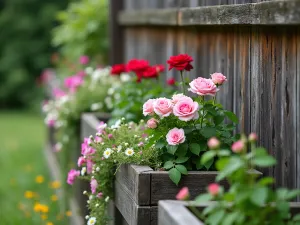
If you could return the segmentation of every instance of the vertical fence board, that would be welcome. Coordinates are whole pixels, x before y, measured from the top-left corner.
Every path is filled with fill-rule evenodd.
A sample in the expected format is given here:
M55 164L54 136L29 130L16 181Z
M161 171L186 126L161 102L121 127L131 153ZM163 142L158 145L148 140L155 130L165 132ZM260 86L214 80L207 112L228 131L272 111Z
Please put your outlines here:
M297 33L296 43L297 53L297 62L296 81L297 85L296 86L296 106L297 110L296 123L296 144L297 158L296 156L297 164L296 169L298 173L296 174L298 175L296 181L297 179L297 188L300 188L300 176L299 178L300 172L299 173L300 169L300 29L298 26ZM298 201L300 201L300 197L298 197Z

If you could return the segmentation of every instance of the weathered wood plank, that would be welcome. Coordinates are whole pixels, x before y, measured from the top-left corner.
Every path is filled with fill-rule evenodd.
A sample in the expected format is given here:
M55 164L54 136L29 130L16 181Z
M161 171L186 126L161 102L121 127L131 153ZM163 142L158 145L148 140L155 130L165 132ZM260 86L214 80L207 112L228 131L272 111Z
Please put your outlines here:
M296 81L296 107L297 111L296 122L296 145L297 157L296 155L297 164L296 168L295 168L297 172L297 180L296 178L297 184L296 186L299 190L300 186L300 162L300 29L298 26L297 33L297 62ZM299 196L297 200L300 201L300 197Z
M122 165L119 169L116 175L116 180L124 188L126 192L130 194L137 205L143 206L144 205L150 205L150 174L144 172L154 171L149 167L147 166L126 165Z
M124 11L119 14L119 23L122 25L132 26L133 25L159 25L180 26L203 25L219 25L248 24L267 25L300 24L300 0L280 1L268 1L259 3L224 5L218 5L210 0L207 4L212 4L213 6L173 9L165 9L155 10L151 9L147 10L128 11Z

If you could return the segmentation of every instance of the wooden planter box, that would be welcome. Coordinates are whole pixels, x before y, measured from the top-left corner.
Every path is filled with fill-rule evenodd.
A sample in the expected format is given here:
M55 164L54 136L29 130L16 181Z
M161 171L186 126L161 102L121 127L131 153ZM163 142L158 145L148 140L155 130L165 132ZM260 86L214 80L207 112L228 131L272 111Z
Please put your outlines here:
M158 215L158 225L204 225L204 223L197 218L187 207L187 202L179 201L166 200L164 201L159 201L159 207L158 205L159 210ZM292 203L290 203L291 209L291 213L294 215L298 213L300 213L300 203L296 202ZM197 204L196 207L200 209L200 210L207 206L209 204Z
M158 200L174 200L176 195L182 187L188 186L192 199L201 193L205 193L208 184L215 182L215 178L218 173L211 171L203 172L205 171L189 171L188 175L183 177L178 187L170 179L167 171L155 171L148 166L126 165L122 165L116 175L115 188L115 204L129 225L156 225L158 216ZM228 187L228 183L224 181L220 184Z

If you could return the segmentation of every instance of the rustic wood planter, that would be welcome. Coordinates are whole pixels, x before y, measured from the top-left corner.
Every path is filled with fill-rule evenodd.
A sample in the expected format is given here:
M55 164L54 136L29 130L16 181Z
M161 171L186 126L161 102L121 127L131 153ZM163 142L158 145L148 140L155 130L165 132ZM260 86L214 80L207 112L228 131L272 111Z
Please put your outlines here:
M158 225L204 225L204 223L197 218L187 207L188 202L178 201L169 200L165 200L163 201L159 201L158 211ZM294 215L298 213L300 213L300 203L292 202L290 204L291 209L291 213ZM196 204L196 207L200 209L200 210L207 206L209 203L207 204Z
M115 188L115 204L129 225L157 225L158 201L161 200L170 200L174 199L179 190L184 186L188 186L192 199L201 193L205 193L208 184L213 183L218 173L213 171L189 171L188 175L183 177L178 187L170 179L167 171L155 171L148 166L126 165L122 165L116 175ZM227 182L223 181L221 184L228 188Z

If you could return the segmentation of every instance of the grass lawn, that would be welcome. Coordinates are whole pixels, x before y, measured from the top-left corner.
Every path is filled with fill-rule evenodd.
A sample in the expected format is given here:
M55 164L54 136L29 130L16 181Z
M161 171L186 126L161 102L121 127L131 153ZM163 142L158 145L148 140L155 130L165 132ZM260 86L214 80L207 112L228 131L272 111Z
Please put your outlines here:
M66 224L65 220L68 213L59 212L57 197L55 194L55 183L51 179L48 170L43 151L43 147L45 143L46 135L46 129L41 115L24 112L0 112L0 140L1 146L0 150L1 154L0 159L0 225L49 225Z

